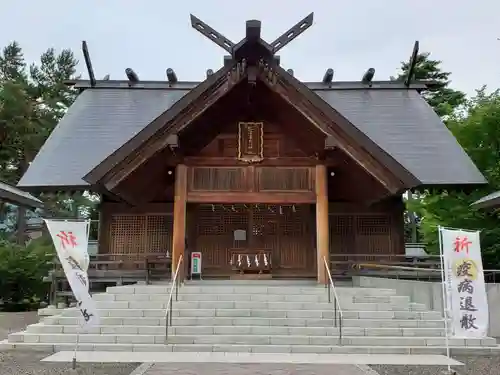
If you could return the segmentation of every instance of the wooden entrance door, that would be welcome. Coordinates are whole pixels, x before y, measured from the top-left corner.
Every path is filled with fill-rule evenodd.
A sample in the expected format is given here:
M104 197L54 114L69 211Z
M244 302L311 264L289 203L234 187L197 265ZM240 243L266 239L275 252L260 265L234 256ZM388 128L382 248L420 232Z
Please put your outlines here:
M202 265L204 275L223 276L233 273L231 265L231 254L235 252L253 252L260 251L272 254L272 267L271 272L275 277L316 276L316 263L314 245L314 217L310 205L279 205L254 204L220 205L199 205L194 219L196 227L195 249L201 251L203 256Z

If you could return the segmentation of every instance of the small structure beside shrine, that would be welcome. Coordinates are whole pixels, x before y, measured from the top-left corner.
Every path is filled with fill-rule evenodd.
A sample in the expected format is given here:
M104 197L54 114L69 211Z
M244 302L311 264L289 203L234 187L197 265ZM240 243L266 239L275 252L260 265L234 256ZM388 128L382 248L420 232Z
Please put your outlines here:
M4 202L18 206L22 206L30 208L43 208L43 202L31 194L13 186L0 181L0 203Z
M500 207L500 191L499 191L492 193L478 200L472 204L473 207L480 208L491 209L495 209Z
M335 81L332 68L315 82L303 82L282 65L293 65L293 61L282 61L277 53L312 25L312 13L271 43L260 38L261 22L247 20L245 37L236 44L192 15L191 22L196 30L227 52L222 67L215 71L209 69L203 82L180 81L172 68L166 70L166 80L142 81L133 69L126 68L127 80L96 80L86 43L83 48L90 79L70 82L81 93L48 139L19 183L20 187L37 191L65 191L88 190L101 194L99 255L128 256L134 268L149 254L172 256L172 271L193 252L201 253L202 277L230 278L239 275L263 275L274 278L313 278L326 283L324 259L380 259L405 254L402 194L409 189L471 186L487 182L438 116L419 94L433 83L412 80L418 45L414 48L409 75L404 81L374 81L375 69L371 68L356 81Z

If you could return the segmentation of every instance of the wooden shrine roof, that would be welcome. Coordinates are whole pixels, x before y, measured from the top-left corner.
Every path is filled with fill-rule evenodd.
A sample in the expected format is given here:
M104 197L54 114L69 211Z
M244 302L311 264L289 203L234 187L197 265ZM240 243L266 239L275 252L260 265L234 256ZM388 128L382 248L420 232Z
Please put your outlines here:
M20 188L83 188L89 185L82 178L109 156L133 137L195 87L197 82L180 82L173 84L162 82L141 82L131 87L127 81L98 81L94 88L84 89L50 136L19 183ZM359 82L305 83L321 99L349 120L357 128L417 178L424 185L458 185L481 184L486 182L483 176L444 124L418 92L422 87L416 85L409 88L397 82L374 82L370 87ZM76 84L82 88L86 87L86 81L80 81Z
M5 183L0 182L0 202L4 201L12 204L20 206L24 206L32 208L39 208L43 207L43 202L38 199L30 194L17 188Z

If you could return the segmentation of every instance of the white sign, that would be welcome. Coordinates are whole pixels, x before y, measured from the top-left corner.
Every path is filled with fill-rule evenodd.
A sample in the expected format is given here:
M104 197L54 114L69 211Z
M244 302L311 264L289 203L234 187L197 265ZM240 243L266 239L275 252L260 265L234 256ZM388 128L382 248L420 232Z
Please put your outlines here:
M489 319L487 298L481 254L479 232L440 228L442 253L444 262L447 298L451 320L451 334L455 337L465 338L470 337L486 337Z
M89 293L89 282L87 272L90 260L88 253L88 241L90 221L86 221L44 220L54 243L55 248L65 274L77 302L77 305L82 315L81 324L83 328L93 326L99 325L99 316L94 302Z

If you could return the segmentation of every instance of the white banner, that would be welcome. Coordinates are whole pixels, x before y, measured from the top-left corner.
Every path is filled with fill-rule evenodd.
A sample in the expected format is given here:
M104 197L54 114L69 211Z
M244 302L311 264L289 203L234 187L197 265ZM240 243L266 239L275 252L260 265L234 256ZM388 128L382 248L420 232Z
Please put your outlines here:
M447 299L449 303L448 309L451 316L451 334L455 337L465 338L470 337L483 337L487 336L489 318L487 297L482 262L479 231L469 231L440 228L441 242L441 249L444 262Z
M89 282L87 272L90 259L88 253L88 241L90 221L85 221L45 220L46 225L53 240L58 257L76 300L78 308L82 315L81 324L82 328L99 325L99 316L94 302L89 293Z

